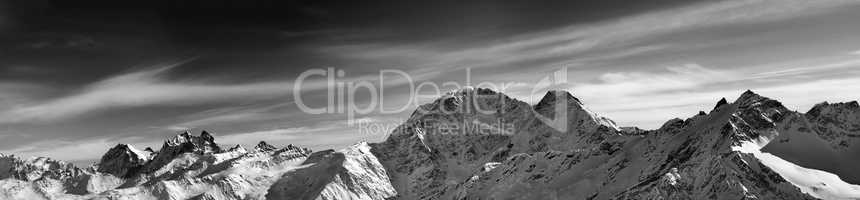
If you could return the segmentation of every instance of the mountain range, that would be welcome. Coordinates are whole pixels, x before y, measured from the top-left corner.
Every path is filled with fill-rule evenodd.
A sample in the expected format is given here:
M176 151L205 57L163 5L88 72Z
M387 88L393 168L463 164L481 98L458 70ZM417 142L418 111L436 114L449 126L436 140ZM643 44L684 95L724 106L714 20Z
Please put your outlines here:
M198 199L215 200L238 199L610 199L860 199L860 173L855 168L860 166L860 105L856 102L818 104L805 113L789 110L778 101L747 91L733 102L721 98L711 111L701 111L689 117L672 119L656 130L645 130L634 127L620 127L613 121L588 110L582 102L567 91L550 91L536 104L532 105L492 90L478 88L452 92L420 107L381 143L361 143L339 150L316 151L291 145L278 147L262 142L250 149L241 146L219 147L214 134L204 131L197 135L185 132L166 140L158 150L147 148L141 150L127 144L120 144L108 150L96 164L83 168L48 158L21 158L11 155L0 155L0 199Z

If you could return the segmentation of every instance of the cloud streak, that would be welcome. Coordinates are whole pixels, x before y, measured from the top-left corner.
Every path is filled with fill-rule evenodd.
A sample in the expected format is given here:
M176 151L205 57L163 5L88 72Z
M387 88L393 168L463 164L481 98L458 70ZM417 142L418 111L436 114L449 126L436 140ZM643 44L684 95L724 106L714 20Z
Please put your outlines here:
M93 83L74 93L66 96L33 104L16 105L7 112L0 114L0 122L45 121L53 121L116 108L122 108L152 106L184 106L217 103L232 103L283 98L288 97L292 90L293 82L287 81L232 84L223 84L203 82L180 81L172 82L165 80L164 76L174 66L170 66L118 75ZM317 87L311 84L310 89Z
M660 49L648 49L654 46L639 46L639 43L665 35L702 28L726 25L759 23L787 19L814 14L845 5L859 3L855 1L837 0L811 1L792 0L788 1L766 0L746 0L742 1L726 1L703 3L674 9L670 9L585 25L576 25L543 32L526 34L504 39L499 39L464 47L448 47L454 45L440 42L400 45L370 44L330 47L325 52L334 52L346 57L374 60L411 60L416 68L437 67L495 67L513 65L523 62L534 62L547 59L562 59L561 63L581 62L599 60L604 55L590 55L589 52L600 51L617 51L618 56L608 57L610 59L649 52ZM549 63L531 63L531 67L539 67L558 62ZM631 48L640 48L641 51L624 52Z

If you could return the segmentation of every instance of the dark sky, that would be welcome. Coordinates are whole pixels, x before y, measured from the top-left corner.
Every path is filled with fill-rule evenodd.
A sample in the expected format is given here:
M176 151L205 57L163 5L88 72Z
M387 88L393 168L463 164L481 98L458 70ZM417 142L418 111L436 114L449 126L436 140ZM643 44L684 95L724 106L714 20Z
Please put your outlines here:
M292 143L315 148L336 148L363 140L379 140L385 133L358 135L355 127L344 125L345 113L312 115L297 108L292 91L295 79L306 70L330 67L346 70L345 81L373 80L382 69L402 70L418 81L442 82L451 81L463 82L466 68L474 80L516 83L509 95L528 101L532 98L527 91L546 74L567 66L571 90L594 110L623 124L652 128L671 118L694 114L722 98L735 96L747 89L757 89L766 95L788 99L785 103L804 110L818 101L858 100L855 88L835 86L858 84L859 17L855 1L748 0L716 1L665 0L479 1L297 1L207 0L192 1L0 0L0 151L82 161L100 156L102 150L118 142L157 147L163 138L185 128L214 130L225 143L249 144L266 138L280 144ZM403 84L386 83L377 86L393 89L382 97L389 102L408 101L410 95ZM310 83L305 97L309 103L326 102L324 83ZM397 123L410 112L395 114L377 113L358 117L368 121ZM818 88L820 98L791 89ZM67 153L82 150L93 152L82 155Z
M137 65L151 65L151 61L173 60L202 55L214 57L211 62L225 63L223 65L189 66L180 71L194 74L211 72L213 68L225 68L227 74L236 75L235 64L251 62L251 66L271 74L271 66L329 64L311 61L316 55L308 50L323 44L355 44L373 42L382 42L390 44L423 42L444 39L457 39L466 43L553 28L566 25L611 19L615 17L693 2L686 0L627 1L621 0L579 1L388 1L282 1L213 0L197 1L107 1L93 0L71 1L21 0L0 4L5 11L2 29L4 47L1 59L12 64L31 65L33 71L61 71L72 74L59 81L49 74L3 73L1 78L31 80L35 78L62 85L85 83L95 78L112 74ZM254 70L243 70L249 76L259 76ZM288 68L277 71L292 72ZM205 56L200 60L210 60Z

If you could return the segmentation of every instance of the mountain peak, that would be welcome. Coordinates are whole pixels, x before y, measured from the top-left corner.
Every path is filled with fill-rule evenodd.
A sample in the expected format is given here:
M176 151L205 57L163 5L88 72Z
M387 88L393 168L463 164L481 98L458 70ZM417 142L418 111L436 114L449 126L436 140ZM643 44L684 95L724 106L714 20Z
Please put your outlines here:
M112 174L119 177L126 177L136 170L138 169L151 159L151 152L147 151L141 151L134 148L133 146L125 144L118 144L103 155L100 161L97 165L97 171Z
M147 173L157 170L171 161L178 156L184 153L192 153L200 155L218 153L222 152L221 148L214 141L214 137L208 132L204 131L198 136L191 135L189 131L185 131L167 140L163 144L162 148L155 155L147 165L143 167L143 172Z
M544 96L541 100L540 102L548 101L552 101L553 102L558 99L561 98L565 99L569 101L581 102L581 101L569 92L564 90L551 90L546 92Z
M177 145L190 141L192 137L189 131L184 131L166 141L166 144L173 145Z
M747 90L743 93L742 93L736 101L742 103L742 105L748 105L766 98L750 90Z
M208 132L206 130L202 130L202 131L200 135L201 138L205 140L212 141L214 141L214 137Z
M576 105L580 108L582 104L581 101L570 93L566 91L560 90L551 90L546 93L538 103L534 106L536 110L542 110L548 108L554 108L559 101L563 101L566 103L563 105Z
M235 145L236 146L230 148L227 150L228 152L239 151L241 149L242 149L244 148L240 145L239 144Z
M253 148L257 151L263 152L266 151L273 151L278 149L276 147L269 144L264 141L261 141Z
M758 94L749 89L747 90L743 93L742 92L742 96L758 96Z
M727 105L728 104L728 100L727 102L726 98L721 98L723 99L719 100L713 110L715 110L719 108L724 105Z
M768 98L755 93L750 90L745 91L734 103L740 108L744 109L745 108L757 107L763 109L775 109L785 111L789 111L779 101Z
M546 93L539 103L533 106L534 111L545 117L555 116L557 112L566 112L568 116L568 120L575 121L573 127L577 127L581 125L592 127L597 127L601 125L613 130L617 131L621 130L617 126L613 120L600 116L586 108L582 102L568 91L560 90L551 90Z
M215 143L214 138L210 133L204 130L199 136L195 136L191 135L189 131L185 131L176 136L171 139L167 140L164 145L165 147L169 146L176 147L188 148L187 150L188 152L209 153L215 153L221 151L220 147Z

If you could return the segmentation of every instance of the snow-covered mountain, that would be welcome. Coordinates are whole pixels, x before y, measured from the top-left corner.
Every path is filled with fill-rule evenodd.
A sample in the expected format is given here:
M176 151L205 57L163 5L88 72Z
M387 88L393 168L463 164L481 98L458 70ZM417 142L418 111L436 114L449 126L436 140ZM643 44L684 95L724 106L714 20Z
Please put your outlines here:
M238 146L223 151L215 142L212 135L204 131L198 137L186 132L167 140L159 151L139 150L129 145L121 144L109 150L96 165L85 169L78 168L70 164L45 158L23 159L12 156L2 156L0 162L0 199L196 199L220 200L233 199L383 199L396 195L385 170L371 153L366 143L357 144L339 151L332 150L316 152L290 145L281 149L261 141L252 151Z
M671 119L657 130L645 130L634 127L619 128L613 121L589 111L581 101L566 91L549 91L538 104L531 105L488 89L466 89L449 93L431 103L421 106L384 141L377 143L360 143L342 150L312 151L291 145L281 148L262 142L251 149L237 146L225 150L216 144L214 135L204 131L198 136L185 132L167 140L157 152L149 148L140 150L130 145L120 144L108 150L97 164L88 168L79 168L65 162L42 158L23 159L12 156L0 156L0 199L406 199L783 199L860 199L860 174L853 169L860 166L860 107L857 102L820 104L805 113L789 110L779 102L748 91L732 102L722 98L710 112L701 111L686 119Z

